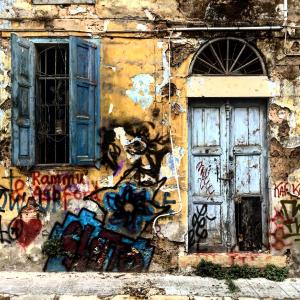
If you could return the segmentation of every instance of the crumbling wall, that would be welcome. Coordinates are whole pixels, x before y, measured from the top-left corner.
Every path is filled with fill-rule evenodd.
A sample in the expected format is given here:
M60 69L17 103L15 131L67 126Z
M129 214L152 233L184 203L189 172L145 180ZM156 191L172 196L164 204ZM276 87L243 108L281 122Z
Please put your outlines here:
M163 31L169 27L193 24L207 25L282 24L282 3L278 1L208 1L174 1L98 1L96 5L32 5L30 0L5 0L0 6L2 32L0 50L0 244L1 251L0 269L4 270L93 271L154 271L175 270L183 257L190 260L185 251L187 230L188 199L188 152L186 80L193 55L206 40L218 36L229 35L221 32L214 33L192 32L171 34ZM66 37L73 35L89 38L93 36L101 38L101 127L99 131L99 142L101 146L100 169L70 166L26 169L14 168L11 164L10 144L11 92L11 64L10 33L14 31L25 37ZM281 95L269 100L268 128L270 177L269 182L270 196L269 227L270 249L273 254L299 258L299 164L300 154L299 133L300 127L299 104L300 94L298 57L300 41L296 29L285 45L282 32L231 32L231 36L238 36L249 40L263 53L270 79L279 82ZM291 15L294 23L300 22L295 8ZM290 1L291 9L298 7L297 1ZM296 259L292 259L295 271L299 267ZM256 260L249 255L249 261ZM176 175L180 183L177 187Z
M299 54L298 43L298 38L285 42L281 40L271 43L268 41L261 41L260 46L262 51L265 55L271 77L278 81L280 85L280 96L270 99L268 120L269 130L269 150L270 172L270 201L271 205L270 226L270 248L273 254L286 254L291 261L291 269L297 274L299 267L299 260L294 258L299 257L300 245L299 216L299 175L300 152L299 135L299 124L300 68L300 61L297 56Z
M10 100L10 91L11 93L10 84L10 48L7 40L1 40L0 49L0 150L1 148L0 155L0 165L3 165L5 167L9 167L10 163L10 115L11 117L10 109L11 105Z
M159 264L154 262L161 260L155 249L162 241L155 242L152 227L153 223L158 237L168 239L174 249L178 249L177 242L183 242L185 227L184 222L172 222L183 217L171 217L172 212L177 210L179 205L176 194L175 169L179 170L185 151L175 138L173 150L170 142L169 125L171 114L168 103L168 65L166 53L167 43L153 39L142 39L102 38L102 54L101 77L106 79L101 81L101 128L99 128L99 141L101 145L100 170L81 168L73 166L42 169L20 170L10 165L10 155L7 153L7 162L0 172L1 180L0 202L1 208L1 251L0 268L8 270L17 269L55 271L82 271L86 270L103 271L145 271L149 269L153 255L152 270L164 270L168 268L176 268L176 260L169 256ZM164 228L154 219L163 214L171 215L166 219L171 224ZM5 41L8 62L10 57L9 40ZM175 98L177 91L174 84L173 94ZM6 74L8 86L11 78ZM8 138L11 130L7 126ZM178 112L172 116L177 118Z
M200 1L194 0L186 1L178 0L178 8L186 17L215 24L230 23L247 23L253 25L253 21L257 23L265 22L268 20L274 22L280 18L278 13L280 1L262 1L248 0L244 1L236 0L208 1L210 0Z
M93 5L74 5L70 4L52 5L33 5L30 0L5 0L0 7L0 16L5 17L1 21L1 28L13 28L44 29L50 31L57 29L65 29L95 32L111 28L115 29L126 28L134 29L159 28L166 26L166 22L175 21L183 24L193 22L196 24L235 24L276 24L282 21L282 1L277 0L273 1L266 0L262 1L252 0L243 1L237 0L216 1L204 0L191 0L187 1L177 0L171 0L167 2L162 0L156 1L147 0L141 1L131 1L119 0L113 1L103 0ZM297 3L293 2L291 6L297 7Z

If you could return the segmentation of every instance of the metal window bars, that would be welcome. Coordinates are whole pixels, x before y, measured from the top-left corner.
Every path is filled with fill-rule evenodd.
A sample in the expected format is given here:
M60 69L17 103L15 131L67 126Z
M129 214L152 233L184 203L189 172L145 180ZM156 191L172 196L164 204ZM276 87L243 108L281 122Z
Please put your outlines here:
M37 164L46 164L69 163L69 56L67 43L51 45L38 45L37 79L36 117L36 142Z

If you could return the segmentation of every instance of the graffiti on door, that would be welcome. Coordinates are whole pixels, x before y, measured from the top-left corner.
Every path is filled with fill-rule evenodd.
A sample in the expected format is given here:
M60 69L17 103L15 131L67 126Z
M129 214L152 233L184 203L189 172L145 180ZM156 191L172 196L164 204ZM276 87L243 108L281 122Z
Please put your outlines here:
M197 171L199 175L199 178L198 178L200 186L200 190L207 194L207 199L212 199L212 197L215 191L209 177L211 172L211 165L207 166L204 165L203 161L200 161L196 166Z
M196 213L195 211L192 217L192 221L191 228L188 233L188 238L189 246L191 247L195 245L196 244L197 246L197 250L199 251L200 250L201 242L205 242L208 236L207 223L208 222L213 221L217 218L215 217L209 217L207 213L208 204L203 204L201 205L197 205L196 208Z

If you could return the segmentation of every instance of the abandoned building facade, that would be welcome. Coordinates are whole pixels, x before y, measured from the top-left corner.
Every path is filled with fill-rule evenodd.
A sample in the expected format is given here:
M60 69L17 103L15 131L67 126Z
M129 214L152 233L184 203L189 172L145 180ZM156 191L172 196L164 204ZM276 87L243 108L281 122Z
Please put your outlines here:
M0 220L0 270L54 271L110 271L151 272L188 271L195 267L202 258L227 265L240 264L263 266L269 263L288 267L296 275L300 265L300 8L296 0L141 0L5 0L0 3Z

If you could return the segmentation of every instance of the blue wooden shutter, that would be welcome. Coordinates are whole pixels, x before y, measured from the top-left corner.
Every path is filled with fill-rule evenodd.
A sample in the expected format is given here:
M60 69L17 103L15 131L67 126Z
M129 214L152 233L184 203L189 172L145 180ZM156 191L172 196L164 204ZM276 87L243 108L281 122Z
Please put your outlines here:
M29 168L34 164L35 160L35 80L35 49L34 44L27 39L21 38L14 34L11 35L12 59L12 163L17 166L25 166Z
M71 37L70 40L70 151L71 163L85 165L96 165L96 162L99 157L99 125L100 121L99 117L100 113L99 92L99 48L94 44L76 37Z

